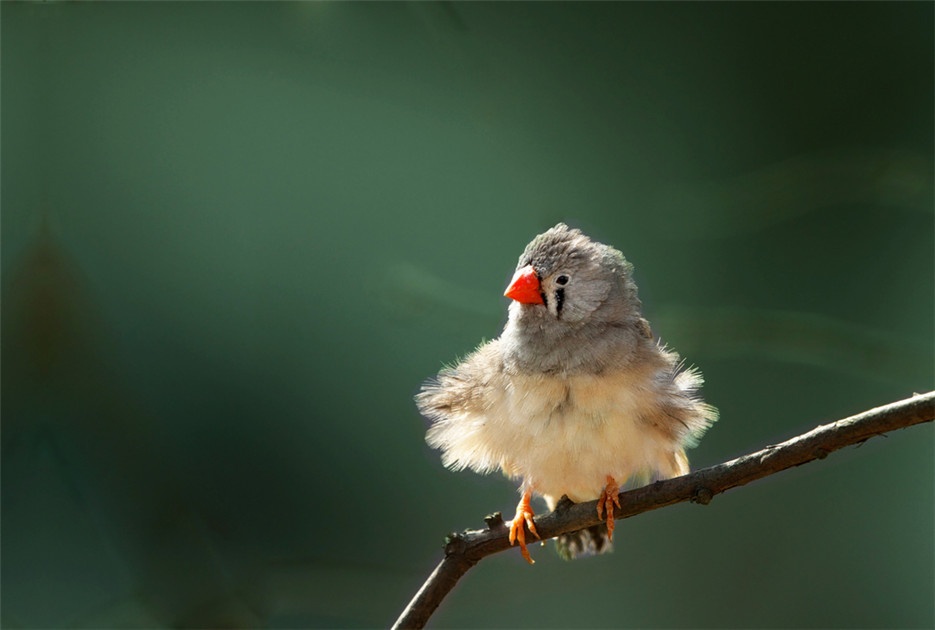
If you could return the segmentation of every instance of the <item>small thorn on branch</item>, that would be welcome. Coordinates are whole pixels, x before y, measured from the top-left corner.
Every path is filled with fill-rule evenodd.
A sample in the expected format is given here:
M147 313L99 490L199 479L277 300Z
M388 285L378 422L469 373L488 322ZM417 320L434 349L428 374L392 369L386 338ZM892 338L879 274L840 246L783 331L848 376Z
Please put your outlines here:
M466 546L463 534L452 532L445 537L445 543L444 547L446 555L462 553Z
M484 521L486 525L488 530L493 530L498 528L504 526L504 521L502 517L502 513L498 511L488 515L484 517Z
M692 496L691 501L701 505L707 505L711 503L714 495L712 491L705 487L698 487Z

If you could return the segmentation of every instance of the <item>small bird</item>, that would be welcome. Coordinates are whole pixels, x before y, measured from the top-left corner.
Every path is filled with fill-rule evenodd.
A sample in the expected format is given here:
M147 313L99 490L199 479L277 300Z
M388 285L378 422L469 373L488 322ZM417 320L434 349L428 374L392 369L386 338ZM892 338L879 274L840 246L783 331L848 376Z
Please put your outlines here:
M698 370L684 367L677 354L655 340L648 322L643 318L631 265L617 249L594 241L561 222L527 244L504 296L511 298L508 321L500 337L485 343L455 366L446 369L424 384L416 399L420 412L432 422L425 438L430 446L441 450L443 465L454 470L469 468L483 474L498 470L520 483L521 498L510 526L510 544L518 542L524 559L533 564L526 545L526 526L537 539L531 496L542 495L551 511L563 495L574 502L597 500L597 514L605 523L557 538L558 553L565 559L610 551L620 486L636 485L686 474L690 470L684 448L693 446L718 415L715 408L704 403L697 393L703 378Z

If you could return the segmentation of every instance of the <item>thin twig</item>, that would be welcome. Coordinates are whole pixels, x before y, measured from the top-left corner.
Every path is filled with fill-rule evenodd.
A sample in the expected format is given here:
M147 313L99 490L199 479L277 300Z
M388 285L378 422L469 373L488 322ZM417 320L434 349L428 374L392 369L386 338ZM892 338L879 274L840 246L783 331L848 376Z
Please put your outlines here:
M684 501L706 504L716 495L786 469L820 459L839 449L894 430L932 421L935 416L935 390L873 409L814 429L784 442L715 466L709 467L684 476L652 484L620 494L621 508L615 511L615 518L622 519ZM487 528L450 535L445 548L445 556L397 620L392 628L422 628L444 598L467 571L484 557L510 548L507 527L498 514L487 518ZM597 517L596 501L575 504L563 499L554 511L535 519L536 528L543 540L598 524L603 521Z

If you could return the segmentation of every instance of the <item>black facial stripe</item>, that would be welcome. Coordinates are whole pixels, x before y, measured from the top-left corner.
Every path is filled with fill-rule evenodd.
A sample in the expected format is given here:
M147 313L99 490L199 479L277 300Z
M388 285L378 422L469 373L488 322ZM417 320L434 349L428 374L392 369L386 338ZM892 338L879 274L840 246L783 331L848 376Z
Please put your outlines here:
M541 276L539 270L539 268L534 262L530 261L530 265L532 266L535 271L537 281L541 282ZM540 295L542 299L543 305L548 309L548 301L546 293L540 289Z
M555 290L556 306L556 316L560 318L563 305L565 298L565 292L564 288L559 288Z

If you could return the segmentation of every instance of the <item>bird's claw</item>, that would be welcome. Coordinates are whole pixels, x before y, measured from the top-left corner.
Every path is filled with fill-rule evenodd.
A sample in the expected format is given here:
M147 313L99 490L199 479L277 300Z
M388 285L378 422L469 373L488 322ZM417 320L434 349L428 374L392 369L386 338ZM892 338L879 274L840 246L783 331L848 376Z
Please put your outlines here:
M621 506L619 499L620 488L613 477L608 475L605 487L598 500L597 507L597 513L599 518L604 518L606 511L606 522L608 533L608 540L612 542L615 524L614 513L614 505L618 508Z
M518 542L524 559L531 564L535 564L529 553L526 544L526 535L525 530L527 526L529 531L538 538L540 538L535 526L533 518L535 514L532 509L530 503L530 493L525 493L522 498L517 507L516 514L510 525L509 542L513 545Z

